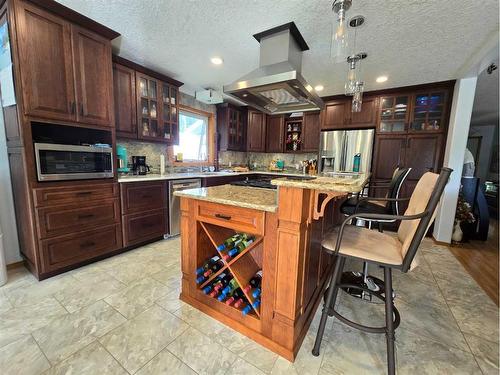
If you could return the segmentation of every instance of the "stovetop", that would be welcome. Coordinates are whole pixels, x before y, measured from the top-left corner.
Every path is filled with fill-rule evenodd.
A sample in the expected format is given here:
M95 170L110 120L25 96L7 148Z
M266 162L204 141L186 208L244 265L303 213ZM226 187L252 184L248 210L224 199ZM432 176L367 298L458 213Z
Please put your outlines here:
M237 181L229 183L232 185L240 186L253 187L271 189L277 189L277 186L271 184L270 180L246 180L242 181Z

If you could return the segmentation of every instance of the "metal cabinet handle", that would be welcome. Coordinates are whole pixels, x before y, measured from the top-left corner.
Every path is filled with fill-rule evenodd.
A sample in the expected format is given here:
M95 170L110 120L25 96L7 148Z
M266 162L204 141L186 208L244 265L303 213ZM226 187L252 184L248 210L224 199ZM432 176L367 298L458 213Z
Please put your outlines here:
M144 194L146 195L142 195L142 197L143 199L152 198L152 195L148 194Z
M142 226L144 228L149 228L154 226L154 224L152 223L143 223Z
M81 103L80 114L82 116L84 116L84 107L83 103Z
M80 244L80 248L86 248L91 247L96 245L95 242L91 241L88 241Z
M215 214L215 217L220 218L226 220L231 220L231 216L226 215L222 214Z
M75 114L76 110L76 103L74 101L70 101L69 103L70 107L70 112L71 114Z
M78 215L78 219L85 219L92 218L96 215L92 214L80 214L82 215Z

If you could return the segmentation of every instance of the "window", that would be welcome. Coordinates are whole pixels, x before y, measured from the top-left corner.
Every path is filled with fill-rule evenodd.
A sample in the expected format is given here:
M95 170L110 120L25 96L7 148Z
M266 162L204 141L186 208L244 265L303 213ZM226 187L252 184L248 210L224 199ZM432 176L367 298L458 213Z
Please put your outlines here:
M179 111L179 145L175 145L173 150L175 155L182 153L183 157L183 161L201 162L205 162L209 161L209 147L208 143L209 125L209 117L203 115L183 110Z

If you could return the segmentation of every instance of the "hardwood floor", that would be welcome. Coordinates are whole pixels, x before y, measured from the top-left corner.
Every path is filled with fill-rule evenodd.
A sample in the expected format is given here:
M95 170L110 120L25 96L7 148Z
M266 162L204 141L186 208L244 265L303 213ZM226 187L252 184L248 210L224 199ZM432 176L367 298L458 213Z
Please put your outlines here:
M498 226L498 221L491 219L489 233L487 241L482 241L474 240L464 243L451 246L450 250L474 279L492 299L499 306L499 249Z

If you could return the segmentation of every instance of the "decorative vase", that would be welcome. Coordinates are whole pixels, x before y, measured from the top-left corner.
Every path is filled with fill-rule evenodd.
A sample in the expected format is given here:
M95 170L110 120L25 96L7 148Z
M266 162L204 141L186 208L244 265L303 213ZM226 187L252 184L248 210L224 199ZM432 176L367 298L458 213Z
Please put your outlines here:
M452 235L452 240L455 242L461 242L463 238L463 233L460 226L460 222L456 221L455 222Z

